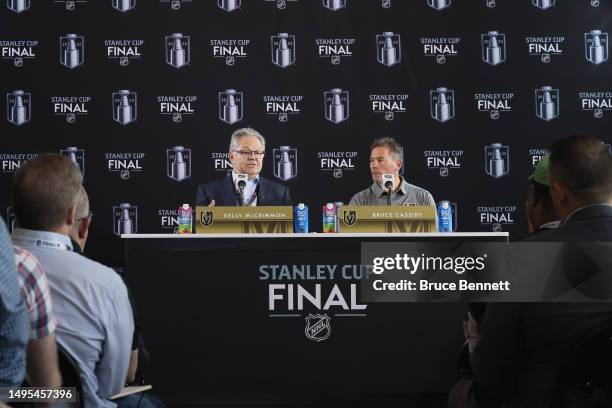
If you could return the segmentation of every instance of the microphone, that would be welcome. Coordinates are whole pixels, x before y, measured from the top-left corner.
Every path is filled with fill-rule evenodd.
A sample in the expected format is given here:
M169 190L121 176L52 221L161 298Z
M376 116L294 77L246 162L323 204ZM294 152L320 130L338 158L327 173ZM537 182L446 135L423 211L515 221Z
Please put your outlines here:
M248 179L248 175L246 174L235 174L235 188L239 195L239 206L243 206L244 204L244 190L246 186L246 183Z
M393 188L394 180L394 176L391 174L383 174L382 177L382 181L383 189L384 187L387 191L388 195L387 205L391 207L391 195Z

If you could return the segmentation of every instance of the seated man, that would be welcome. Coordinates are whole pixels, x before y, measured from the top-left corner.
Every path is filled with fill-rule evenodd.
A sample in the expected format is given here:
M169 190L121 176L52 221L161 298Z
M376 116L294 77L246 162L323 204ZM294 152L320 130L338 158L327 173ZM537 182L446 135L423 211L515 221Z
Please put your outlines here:
M56 329L57 340L76 361L81 372L85 407L117 407L108 398L122 390L127 376L134 327L131 309L125 285L119 276L111 269L73 252L69 231L77 221L76 204L82 181L81 173L69 158L54 154L43 154L27 162L15 173L12 189L13 205L18 226L13 233L14 243L32 252L43 266L47 275L58 325ZM152 406L146 397L140 407ZM137 406L122 403L118 406Z
M229 148L229 158L233 169L229 175L222 179L201 185L197 188L196 206L212 206L216 205L227 206L289 206L293 204L287 187L260 176L265 152L265 140L261 134L252 128L243 128L232 132ZM236 186L238 174L246 174L248 179L241 195Z
M471 328L468 339L471 343L471 363L474 379L468 394L459 398L458 393L451 393L451 400L468 400L471 407L491 408L500 407L551 407L557 388L557 382L560 368L574 345L603 329L612 326L612 304L608 302L572 303L535 303L488 303L484 314L476 326ZM558 141L551 146L549 176L551 196L556 215L562 220L561 227L532 235L523 241L536 242L612 242L612 158L601 141L591 137L573 136ZM589 265L573 265L571 271L576 277L585 278L595 271L591 270ZM607 297L612 296L612 289L606 287Z
M56 340L54 332L57 324L52 311L52 303L46 275L38 261L31 253L18 247L14 247L16 264L21 286L21 291L30 319L30 334L27 349L27 373L28 385L32 387L57 388L61 386L61 377L59 369Z
M25 375L26 357L26 347L28 336L28 319L24 303L20 295L19 283L15 265L14 255L10 239L4 222L0 218L0 387L13 387L20 386Z
M362 205L366 206L387 205L389 201L389 193L391 197L391 205L400 205L435 206L435 202L432 196L428 191L414 185L407 183L404 178L399 175L401 169L403 165L403 150L400 144L392 138L375 139L370 148L370 169L373 182L371 186L364 190L354 195L351 199L349 205ZM382 184L382 180L383 174L389 174L393 175L393 185L390 192Z

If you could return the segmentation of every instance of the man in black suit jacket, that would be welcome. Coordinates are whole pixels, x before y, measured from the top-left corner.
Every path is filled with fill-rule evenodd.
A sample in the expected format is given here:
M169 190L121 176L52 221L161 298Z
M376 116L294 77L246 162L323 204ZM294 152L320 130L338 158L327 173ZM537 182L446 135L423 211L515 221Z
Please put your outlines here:
M488 303L484 315L478 325L477 338L472 339L473 350L470 356L474 379L468 398L468 406L484 408L507 407L553 407L560 369L571 349L581 341L612 325L612 303L606 302L578 303ZM528 237L525 241L540 242L612 242L612 158L604 145L597 139L580 136L573 136L561 140L552 145L550 160L550 187L552 200L557 214L562 223L560 227ZM595 272L583 264L571 270L587 280ZM612 298L612 290L609 286L605 289L608 299Z
M235 206L239 205L250 206L291 206L292 202L289 191L287 187L264 178L260 176L265 150L265 140L261 134L252 128L241 128L232 133L229 150L229 157L233 170L225 178L201 185L197 188L196 206L212 206L216 205L227 206ZM236 190L236 174L248 174L248 179L242 197L243 202L239 204L240 196Z

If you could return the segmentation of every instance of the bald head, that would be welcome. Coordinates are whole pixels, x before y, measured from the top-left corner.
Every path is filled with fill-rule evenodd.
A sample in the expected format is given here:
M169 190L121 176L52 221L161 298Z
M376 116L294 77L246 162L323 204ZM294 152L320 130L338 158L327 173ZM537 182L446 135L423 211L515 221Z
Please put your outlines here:
M596 138L585 136L575 135L557 141L551 146L550 161L550 177L551 183L557 183L564 186L570 195L584 205L608 202L612 197L612 157L606 145Z

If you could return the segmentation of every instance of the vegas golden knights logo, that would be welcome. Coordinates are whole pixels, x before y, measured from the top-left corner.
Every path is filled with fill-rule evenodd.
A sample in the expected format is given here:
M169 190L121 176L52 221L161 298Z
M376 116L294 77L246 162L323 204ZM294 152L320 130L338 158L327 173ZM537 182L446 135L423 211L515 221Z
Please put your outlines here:
M344 213L343 219L345 224L349 226L353 225L357 222L356 211L352 210L345 210Z
M202 211L200 221L203 226L208 227L213 224L214 220L213 212L209 211Z

